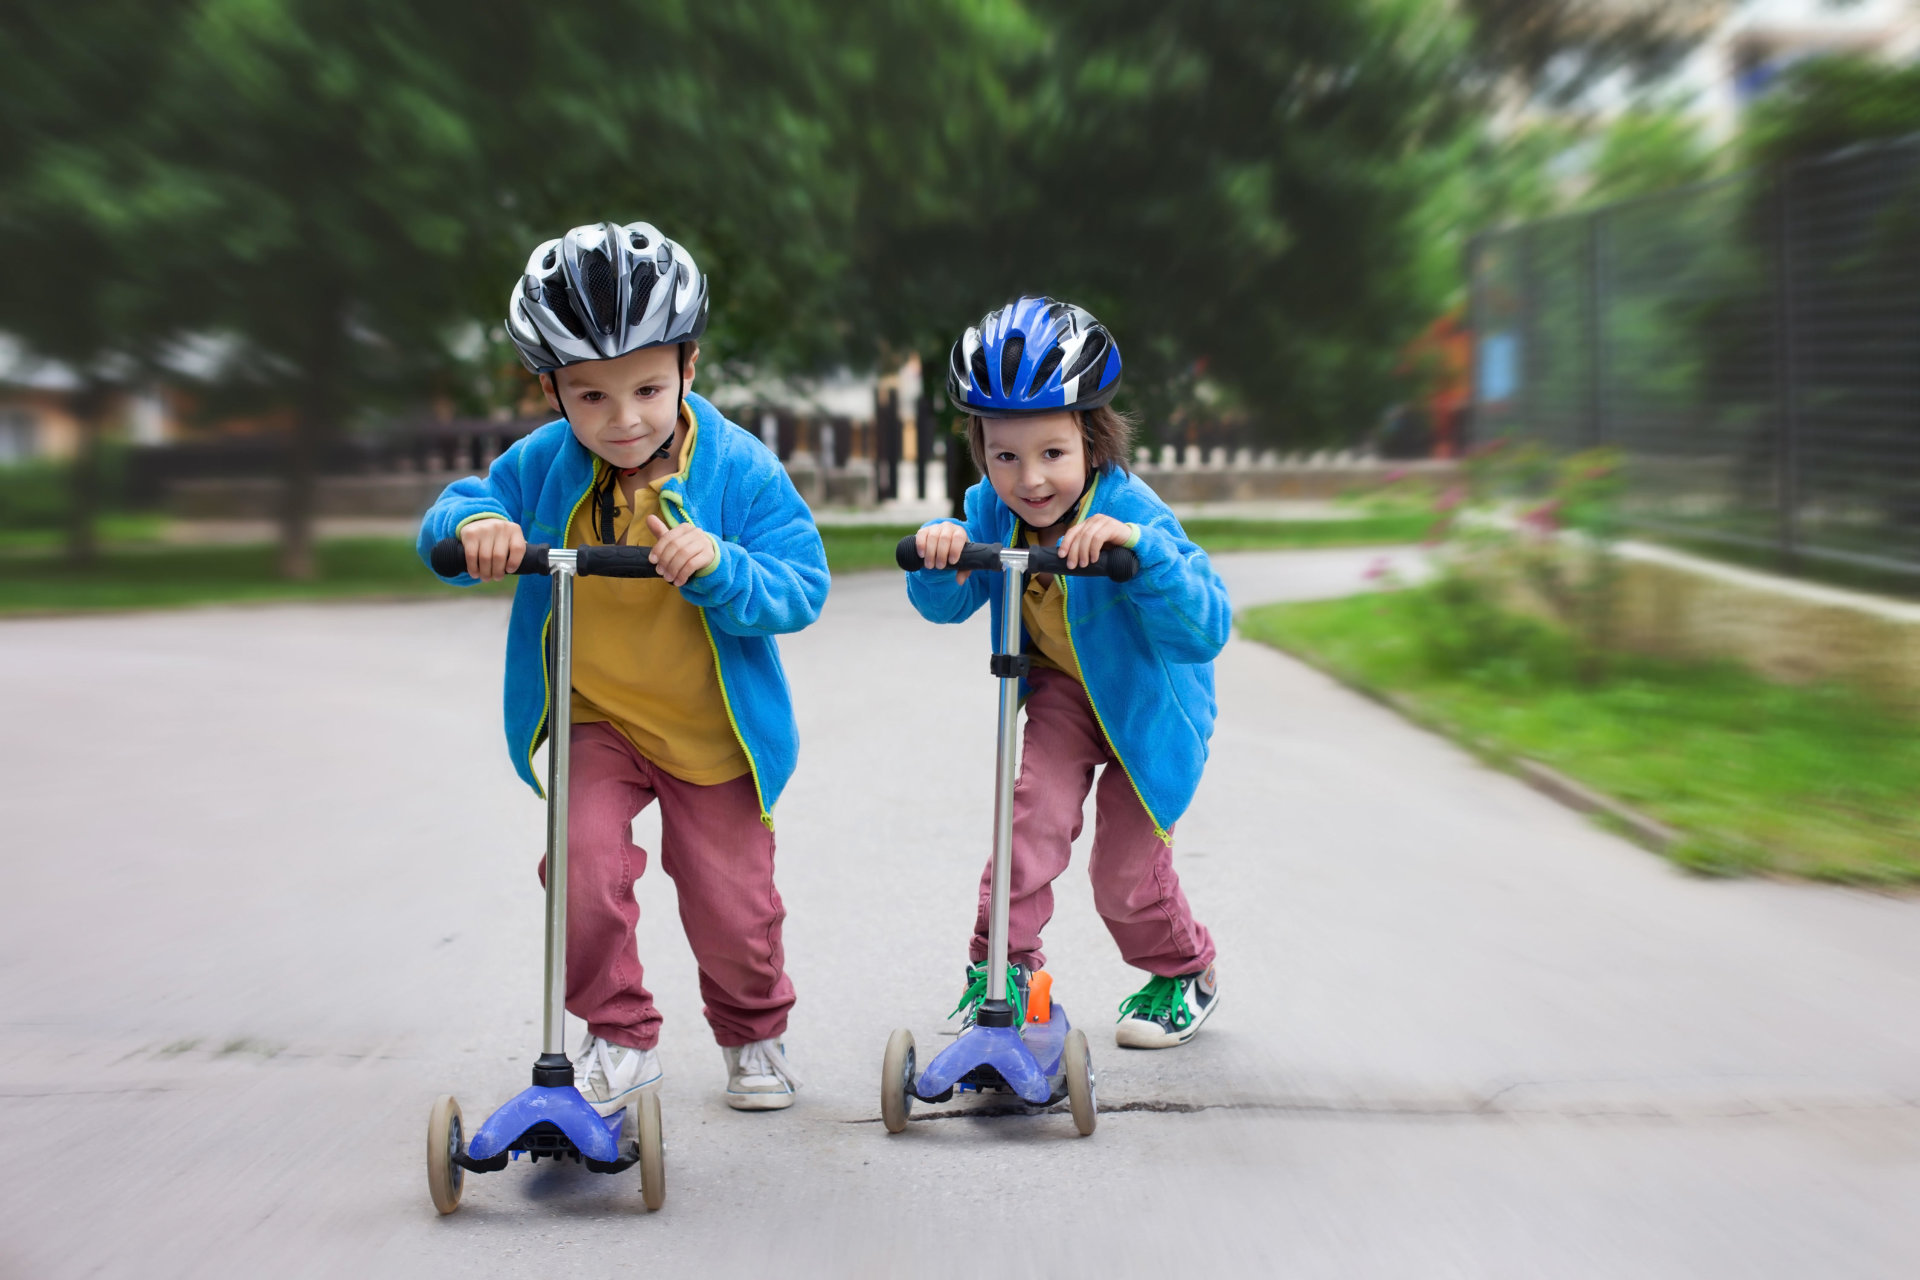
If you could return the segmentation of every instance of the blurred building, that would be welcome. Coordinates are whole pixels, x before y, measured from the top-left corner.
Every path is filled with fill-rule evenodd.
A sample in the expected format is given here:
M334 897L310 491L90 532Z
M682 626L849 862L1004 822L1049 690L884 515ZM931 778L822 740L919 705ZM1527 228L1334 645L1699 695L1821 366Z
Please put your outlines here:
M58 362L35 357L11 337L0 335L0 467L44 459L62 460L78 452L83 432L83 416L91 407L80 403L86 385L74 370ZM156 389L133 393L118 391L104 393L105 402L97 407L99 419L133 444L157 444L175 435L175 419L164 394Z
M1920 4L1912 0L1857 0L1839 5L1830 0L1752 0L1727 6L1727 12L1675 77L1673 87L1701 117L1712 142L1722 143L1734 136L1742 111L1769 91L1783 73L1797 62L1822 55L1848 54L1899 62L1911 61L1920 51Z

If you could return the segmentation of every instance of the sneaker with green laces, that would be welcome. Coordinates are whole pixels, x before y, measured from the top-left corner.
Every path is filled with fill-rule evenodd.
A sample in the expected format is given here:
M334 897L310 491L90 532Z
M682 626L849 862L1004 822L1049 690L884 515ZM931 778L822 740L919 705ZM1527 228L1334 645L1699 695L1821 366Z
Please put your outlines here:
M1120 1048L1157 1049L1179 1046L1192 1038L1217 1005L1217 978L1213 964L1203 970L1175 977L1153 976L1143 988L1120 1003L1116 1039Z
M949 1019L964 1014L962 1026L974 1025L977 1010L986 998L987 980L987 965L983 962L969 963L966 972L967 985L959 1002L949 1015ZM1029 971L1019 964L1009 964L1007 970L1007 997L1014 1010L1016 1027L1024 1026L1026 1018Z

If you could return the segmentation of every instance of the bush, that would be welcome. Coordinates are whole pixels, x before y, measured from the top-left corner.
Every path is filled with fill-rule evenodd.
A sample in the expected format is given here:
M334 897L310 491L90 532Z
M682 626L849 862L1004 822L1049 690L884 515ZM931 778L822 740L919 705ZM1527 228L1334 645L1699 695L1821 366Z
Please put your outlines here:
M44 460L0 467L0 530L43 530L64 527L70 502L69 467Z

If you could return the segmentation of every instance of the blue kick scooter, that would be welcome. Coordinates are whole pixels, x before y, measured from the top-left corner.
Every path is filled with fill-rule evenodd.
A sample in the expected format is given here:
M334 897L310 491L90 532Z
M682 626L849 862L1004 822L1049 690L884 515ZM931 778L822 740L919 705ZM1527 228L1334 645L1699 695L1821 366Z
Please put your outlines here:
M1051 981L1044 972L1033 975L1024 1021L1019 1021L1007 991L1012 806L1016 773L1019 685L1031 662L1021 651L1021 601L1028 572L1103 577L1122 583L1135 575L1138 562L1130 549L1108 547L1093 564L1071 571L1056 549L969 543L953 568L1001 574L1002 622L990 668L1000 685L994 839L990 891L986 995L969 1026L919 1073L912 1031L902 1028L891 1033L883 1061L880 1102L885 1129L896 1134L906 1130L913 1101L941 1104L957 1093L1010 1092L1031 1107L1048 1107L1066 1098L1079 1135L1091 1135L1097 1123L1094 1077L1085 1032L1071 1027L1063 1006L1050 1000ZM915 572L925 567L912 535L899 542L895 558L902 569Z
M452 1095L441 1095L432 1107L427 1136L428 1184L433 1203L443 1216L459 1206L466 1172L496 1172L524 1153L534 1165L544 1158L573 1160L598 1173L617 1173L639 1163L643 1201L649 1210L659 1210L666 1196L660 1108L657 1093L649 1088L615 1115L601 1117L575 1087L574 1067L564 1052L570 708L573 585L574 576L658 577L647 547L589 547L567 549L529 543L516 574L551 577L551 687L559 694L550 698L545 885L545 994L543 1046L532 1072L532 1086L502 1105L465 1141L460 1107ZM458 539L445 539L434 546L429 557L435 571L450 578L466 571L466 553Z

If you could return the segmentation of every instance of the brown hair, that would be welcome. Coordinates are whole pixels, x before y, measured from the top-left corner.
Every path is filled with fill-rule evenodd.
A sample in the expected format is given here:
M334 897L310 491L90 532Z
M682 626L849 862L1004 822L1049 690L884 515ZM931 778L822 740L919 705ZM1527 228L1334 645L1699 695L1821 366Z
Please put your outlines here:
M1135 422L1131 414L1104 405L1092 409L1074 412L1073 416L1079 424L1090 471L1103 472L1113 468L1127 471ZM984 418L970 415L967 421L967 439L974 464L982 474L986 474L986 459L984 439Z

